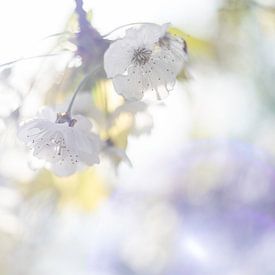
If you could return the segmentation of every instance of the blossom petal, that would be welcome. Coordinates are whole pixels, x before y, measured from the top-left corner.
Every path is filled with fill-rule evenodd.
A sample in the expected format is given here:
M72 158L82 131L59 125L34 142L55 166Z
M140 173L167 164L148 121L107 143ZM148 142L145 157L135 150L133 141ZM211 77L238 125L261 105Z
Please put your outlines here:
M52 124L52 123L46 120L42 119L31 119L33 120L29 120L21 124L18 130L17 137L18 135L18 138L28 145L28 144L32 143L36 143L35 142L40 135L41 134L48 129L51 129L49 128Z
M114 77L113 81L114 87L117 93L122 95L128 100L139 100L143 97L144 89L142 73L141 69L137 66L135 66L128 69L128 75L119 75L115 77Z
M38 111L37 116L39 118L48 120L52 122L56 122L55 121L57 117L56 111L55 113L52 108L45 106L44 106Z
M153 23L150 23L146 24L142 24L139 29L131 28L126 32L126 34L125 38L131 39L136 42L136 46L140 46L142 45L150 48L153 44L158 42L160 38L164 36L170 24L169 23L162 25L158 25Z
M143 82L146 87L146 91L151 91L155 92L158 99L164 99L173 88L175 84L177 75L181 70L183 68L184 62L183 56L179 56L179 53L175 53L170 49L166 48L162 49L154 53L148 63L142 67L143 75L145 80Z
M75 129L71 129L71 131L66 133L65 136L66 143L68 148L70 148L74 153L69 156L70 157L76 162L80 161L79 160L87 165L92 165L96 163L99 163L99 159L98 156L100 148L100 144L99 137L96 135L92 133L88 132L82 132Z
M75 115L74 118L76 121L75 126L74 124L74 129L78 129L84 131L89 131L92 127L92 123L85 117L81 115Z
M94 134L90 133L88 134L90 135L83 135L79 133L77 133L78 135L76 141L76 142L78 149L79 155L81 159L84 163L88 165L92 165L96 163L99 163L99 159L98 156L100 148L100 142L98 136Z
M58 176L62 177L66 176L70 176L71 175L77 171L78 165L75 163L70 162L68 159L66 161L60 162L50 163L49 168Z
M133 48L135 45L132 40L126 39L122 39L116 41L112 43L105 53L104 58L104 67L108 78L111 78L119 74L123 74L131 64L132 55L133 51Z

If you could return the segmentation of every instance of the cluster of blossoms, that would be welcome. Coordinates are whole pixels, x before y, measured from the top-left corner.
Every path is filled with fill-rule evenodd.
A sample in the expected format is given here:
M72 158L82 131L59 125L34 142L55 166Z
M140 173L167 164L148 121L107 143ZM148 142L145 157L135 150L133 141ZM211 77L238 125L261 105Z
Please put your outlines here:
M107 78L112 79L115 90L118 94L123 96L126 101L140 101L144 95L155 94L157 99L162 99L173 89L177 76L184 67L187 57L187 49L185 41L168 33L169 24L159 25L150 23L146 23L137 28L131 28L127 30L125 36L112 42L102 56L102 61ZM91 132L92 125L90 121L83 116L79 115L71 116L71 109L77 94L80 89L80 86L74 95L67 111L63 113L54 113L53 110L45 109L39 113L37 117L26 122L21 125L18 132L18 136L26 145L32 149L32 155L45 161L45 166L50 169L59 176L66 176L72 174L85 165L89 166L99 162L99 154L111 140L102 141L97 134ZM102 36L102 40L107 41Z

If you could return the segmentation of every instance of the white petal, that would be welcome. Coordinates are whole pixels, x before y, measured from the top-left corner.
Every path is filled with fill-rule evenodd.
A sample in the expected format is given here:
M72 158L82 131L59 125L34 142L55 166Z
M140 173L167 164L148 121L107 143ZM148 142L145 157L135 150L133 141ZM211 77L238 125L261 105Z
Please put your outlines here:
M56 154L57 156L56 149L55 151L56 145L51 141L52 137L56 134L53 132L47 132L43 134L40 134L37 138L33 143L33 149L34 147L33 154L34 156L40 159L43 159L49 161L57 161Z
M144 78L143 79L141 68L137 66L135 66L128 69L128 75L119 75L113 78L113 81L114 87L117 93L122 95L128 100L140 100L143 96L144 90L145 90L143 82Z
M169 25L170 24L165 24L161 26L156 24L151 23L149 24L144 24L138 29L136 29L132 28L128 30L126 34L126 38L129 38L135 41L136 41L137 45L143 46L147 46L148 48L152 47L154 43L158 42L160 38L164 36L166 32Z
M56 111L55 113L52 108L45 106L44 106L40 108L37 114L38 119L39 118L48 120L52 122L56 122L55 121L57 117Z
M92 123L85 117L81 115L76 115L72 118L77 120L76 121L76 122L73 128L76 129L78 129L84 131L89 131L92 127Z
M127 39L121 39L112 43L105 53L104 58L104 68L106 72L108 78L111 78L119 74L123 74L131 64L131 61L133 53L133 49L135 45L135 41Z
M173 88L175 84L177 75L181 70L184 64L183 58L175 55L170 49L165 48L153 53L152 57L148 63L142 67L144 79L144 84L146 87L146 91L156 92L155 93L158 99L164 99Z
M31 140L30 138L30 134L34 134L30 132L32 131L36 128L37 122L37 120L35 119L34 119L24 122L19 126L17 134L18 138L25 143L27 143ZM37 130L36 131L37 133Z
M74 152L76 153L70 153L69 157L76 162L82 162L88 165L92 165L96 163L99 163L99 157L98 159L100 145L99 144L99 140L98 136L89 132L82 132L72 128L71 131L67 132L65 136L67 146L67 150L71 150L69 151Z
M78 168L78 164L74 163L74 164L68 159L64 160L66 161L60 162L51 163L50 162L49 167L56 175L61 177L68 176L69 176L76 172Z
M78 148L79 158L80 156L81 161L88 165L92 165L96 163L99 163L99 156L98 158L100 146L100 141L97 135L90 133L88 134L90 135L84 135L80 133L78 133L76 141L76 144Z
M41 134L50 129L54 124L46 120L42 119L32 119L21 124L18 130L18 134L17 134L19 139L28 145L28 144L33 143L35 143L36 140L40 135Z

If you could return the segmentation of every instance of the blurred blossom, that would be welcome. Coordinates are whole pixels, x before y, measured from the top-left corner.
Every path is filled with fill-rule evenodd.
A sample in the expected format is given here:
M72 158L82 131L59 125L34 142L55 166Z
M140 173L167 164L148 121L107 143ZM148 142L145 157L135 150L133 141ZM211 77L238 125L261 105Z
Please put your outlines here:
M18 192L12 188L11 188L5 184L1 184L0 191L0 195L2 199L0 205L0 234L7 234L12 236L13 237L18 238L18 236L21 232L22 230L22 226L16 214L16 210L22 199L19 192Z
M245 275L249 273L251 262L251 250L255 249L255 257L261 253L273 254L275 248L272 244L267 251L261 245L262 240L274 230L275 222L273 212L275 203L273 195L275 170L273 162L269 155L248 144L234 141L205 141L193 143L184 153L182 159L176 166L177 175L174 180L177 186L173 197L182 214L183 229L187 230L191 236L195 236L195 240L185 240L183 231L183 244L184 254L193 257L194 264L187 262L187 267L191 264L192 274L218 274L220 270L227 270L228 274L241 267ZM265 260L266 271L272 269L272 260ZM254 269L259 270L255 274L259 274L260 267L254 264Z
M0 136L0 149L1 153L0 160L0 174L5 177L11 180L15 181L26 182L30 180L35 176L35 171L31 170L28 164L28 153L20 144L17 138L17 127L16 122L11 119L7 121L7 125L3 127L3 130Z
M191 143L183 153L182 160L175 167L183 177L178 179L183 182L181 188L186 199L194 200L194 202L204 203L206 202L211 203L214 195L216 193L221 203L228 200L232 203L256 204L263 203L263 198L266 203L273 201L270 191L273 187L275 173L273 158L265 152L258 149L252 145L237 141L231 141L221 140L213 141L208 140Z
M12 113L14 111L18 108L22 100L22 95L18 89L11 82L11 77L12 71L9 67L8 69L3 69L0 73L0 80L1 84L0 89L0 96L1 106L0 116L1 118L5 118L9 117Z

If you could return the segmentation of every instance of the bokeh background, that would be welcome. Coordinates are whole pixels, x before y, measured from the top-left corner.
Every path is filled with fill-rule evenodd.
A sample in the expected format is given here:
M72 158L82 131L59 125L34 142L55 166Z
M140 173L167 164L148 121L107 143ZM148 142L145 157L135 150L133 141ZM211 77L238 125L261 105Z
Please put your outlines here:
M180 76L173 92L162 102L148 102L129 106L113 91L112 84L100 76L93 80L79 96L74 111L83 113L95 121L97 132L104 138L111 138L114 146L103 154L101 164L84 170L68 178L58 178L30 158L28 150L17 140L16 133L19 122L34 116L41 105L50 105L61 111L68 103L73 91L89 66L93 65L102 46L95 43L89 35L82 37L79 13L75 13L74 0L23 1L9 0L0 3L0 195L0 275L11 275L196 275L275 275L275 50L275 2L266 0L180 0L128 1L84 0L85 17L101 35L121 25L137 22L172 23L172 31L187 41L189 53L189 64Z

